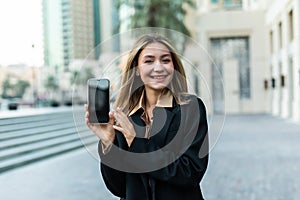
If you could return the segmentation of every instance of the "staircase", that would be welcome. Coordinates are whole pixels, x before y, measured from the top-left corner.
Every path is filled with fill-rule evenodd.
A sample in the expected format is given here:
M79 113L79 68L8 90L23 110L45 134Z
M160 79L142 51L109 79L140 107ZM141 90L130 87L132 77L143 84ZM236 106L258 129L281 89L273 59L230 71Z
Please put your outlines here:
M72 111L57 112L53 112L46 114L42 114L23 116L19 117L5 118L0 119L0 173L26 165L31 163L79 149L84 147L83 140L85 145L93 145L98 142L97 138L88 130L84 123L84 119L82 116L82 123L75 125L73 118ZM81 133L79 138L78 130Z

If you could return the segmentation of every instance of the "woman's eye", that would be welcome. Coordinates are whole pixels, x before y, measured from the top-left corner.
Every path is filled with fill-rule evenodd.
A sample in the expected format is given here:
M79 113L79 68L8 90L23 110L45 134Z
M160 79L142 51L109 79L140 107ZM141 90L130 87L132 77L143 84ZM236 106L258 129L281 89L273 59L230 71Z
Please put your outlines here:
M162 62L164 63L168 63L172 60L168 59L163 59Z
M145 60L145 63L152 63L154 61L152 60Z

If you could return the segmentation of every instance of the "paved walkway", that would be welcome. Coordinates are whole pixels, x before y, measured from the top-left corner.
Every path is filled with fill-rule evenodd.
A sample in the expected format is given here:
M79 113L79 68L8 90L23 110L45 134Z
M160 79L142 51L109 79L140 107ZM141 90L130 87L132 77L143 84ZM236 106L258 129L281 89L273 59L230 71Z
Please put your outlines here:
M61 112L70 111L73 109L83 109L83 106L74 106L74 108L69 106L62 106L58 107L50 107L32 108L26 108L15 110L0 110L0 119L10 118L19 117L36 115L40 114L44 114Z
M300 194L300 125L290 121L266 115L253 115L249 116L229 116L225 123L224 130L217 144L211 153L209 167L202 184L203 189L206 199L211 200L300 200Z
M201 184L205 198L209 200L300 200L300 145L298 144L300 140L300 124L267 115L246 115L244 116L227 116L223 132L217 144L211 152L209 166L208 170ZM115 199L106 189L99 173L99 163L83 149L24 167L0 175L0 198L6 200L17 200L21 199L42 200L111 200Z
M82 149L46 160L26 166L25 167L10 171L0 175L0 199L5 200L74 200L111 200L116 199L106 189L99 173L99 165L97 161L88 154L86 150Z

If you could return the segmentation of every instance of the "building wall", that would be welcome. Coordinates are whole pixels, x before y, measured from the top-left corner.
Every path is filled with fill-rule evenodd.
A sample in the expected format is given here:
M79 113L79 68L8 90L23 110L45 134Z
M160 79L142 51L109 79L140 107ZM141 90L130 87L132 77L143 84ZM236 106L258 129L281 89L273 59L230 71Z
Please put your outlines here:
M69 35L71 40L70 47L70 57L72 60L77 59L83 59L88 56L93 49L94 45L94 27L93 20L94 22L93 9L93 1L70 0L70 13L71 17L70 24L70 33Z
M264 12L259 10L257 11L235 10L229 11L219 10L214 12L202 10L200 9L198 16L198 21L196 26L197 30L197 39L208 51L210 54L210 38L249 37L250 72L250 83L251 97L248 99L238 99L238 105L232 101L230 99L235 91L228 91L226 87L227 86L232 84L230 79L226 80L225 81L223 76L225 91L225 112L230 113L263 113L271 111L268 105L269 92L264 89L264 80L268 73L267 68L268 64L266 47L267 43L266 38L266 29L263 21L264 19ZM208 77L212 76L212 72L211 65L207 64L203 69L204 73L211 74ZM212 78L208 82L211 91L212 89ZM229 66L234 64L234 60L233 62L229 62ZM206 61L209 63L212 61Z
M272 102L272 113L279 116L296 120L300 120L300 110L299 106L300 102L299 98L300 86L299 80L300 72L299 64L300 66L300 2L297 0L277 0L270 4L265 16L265 20L268 28L269 44L270 48L269 59L271 72L271 76L275 82L275 87L273 88L271 93L272 97L271 104Z

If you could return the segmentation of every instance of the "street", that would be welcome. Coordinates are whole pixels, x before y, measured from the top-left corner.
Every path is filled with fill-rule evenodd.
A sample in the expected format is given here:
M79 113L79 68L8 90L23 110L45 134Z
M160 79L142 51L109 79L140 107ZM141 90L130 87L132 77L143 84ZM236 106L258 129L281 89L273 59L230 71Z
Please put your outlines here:
M225 125L222 133L217 143L210 153L210 159L208 169L201 184L205 199L210 200L259 200L263 199L270 200L295 200L300 199L300 147L298 143L300 140L300 124L291 121L268 115L260 114L262 115L235 115L226 117ZM93 200L103 200L118 199L111 195L105 187L99 171L99 163L83 148L76 150L5 172L0 175L0 193L1 199L10 200L28 199L59 200L80 200L84 199Z

